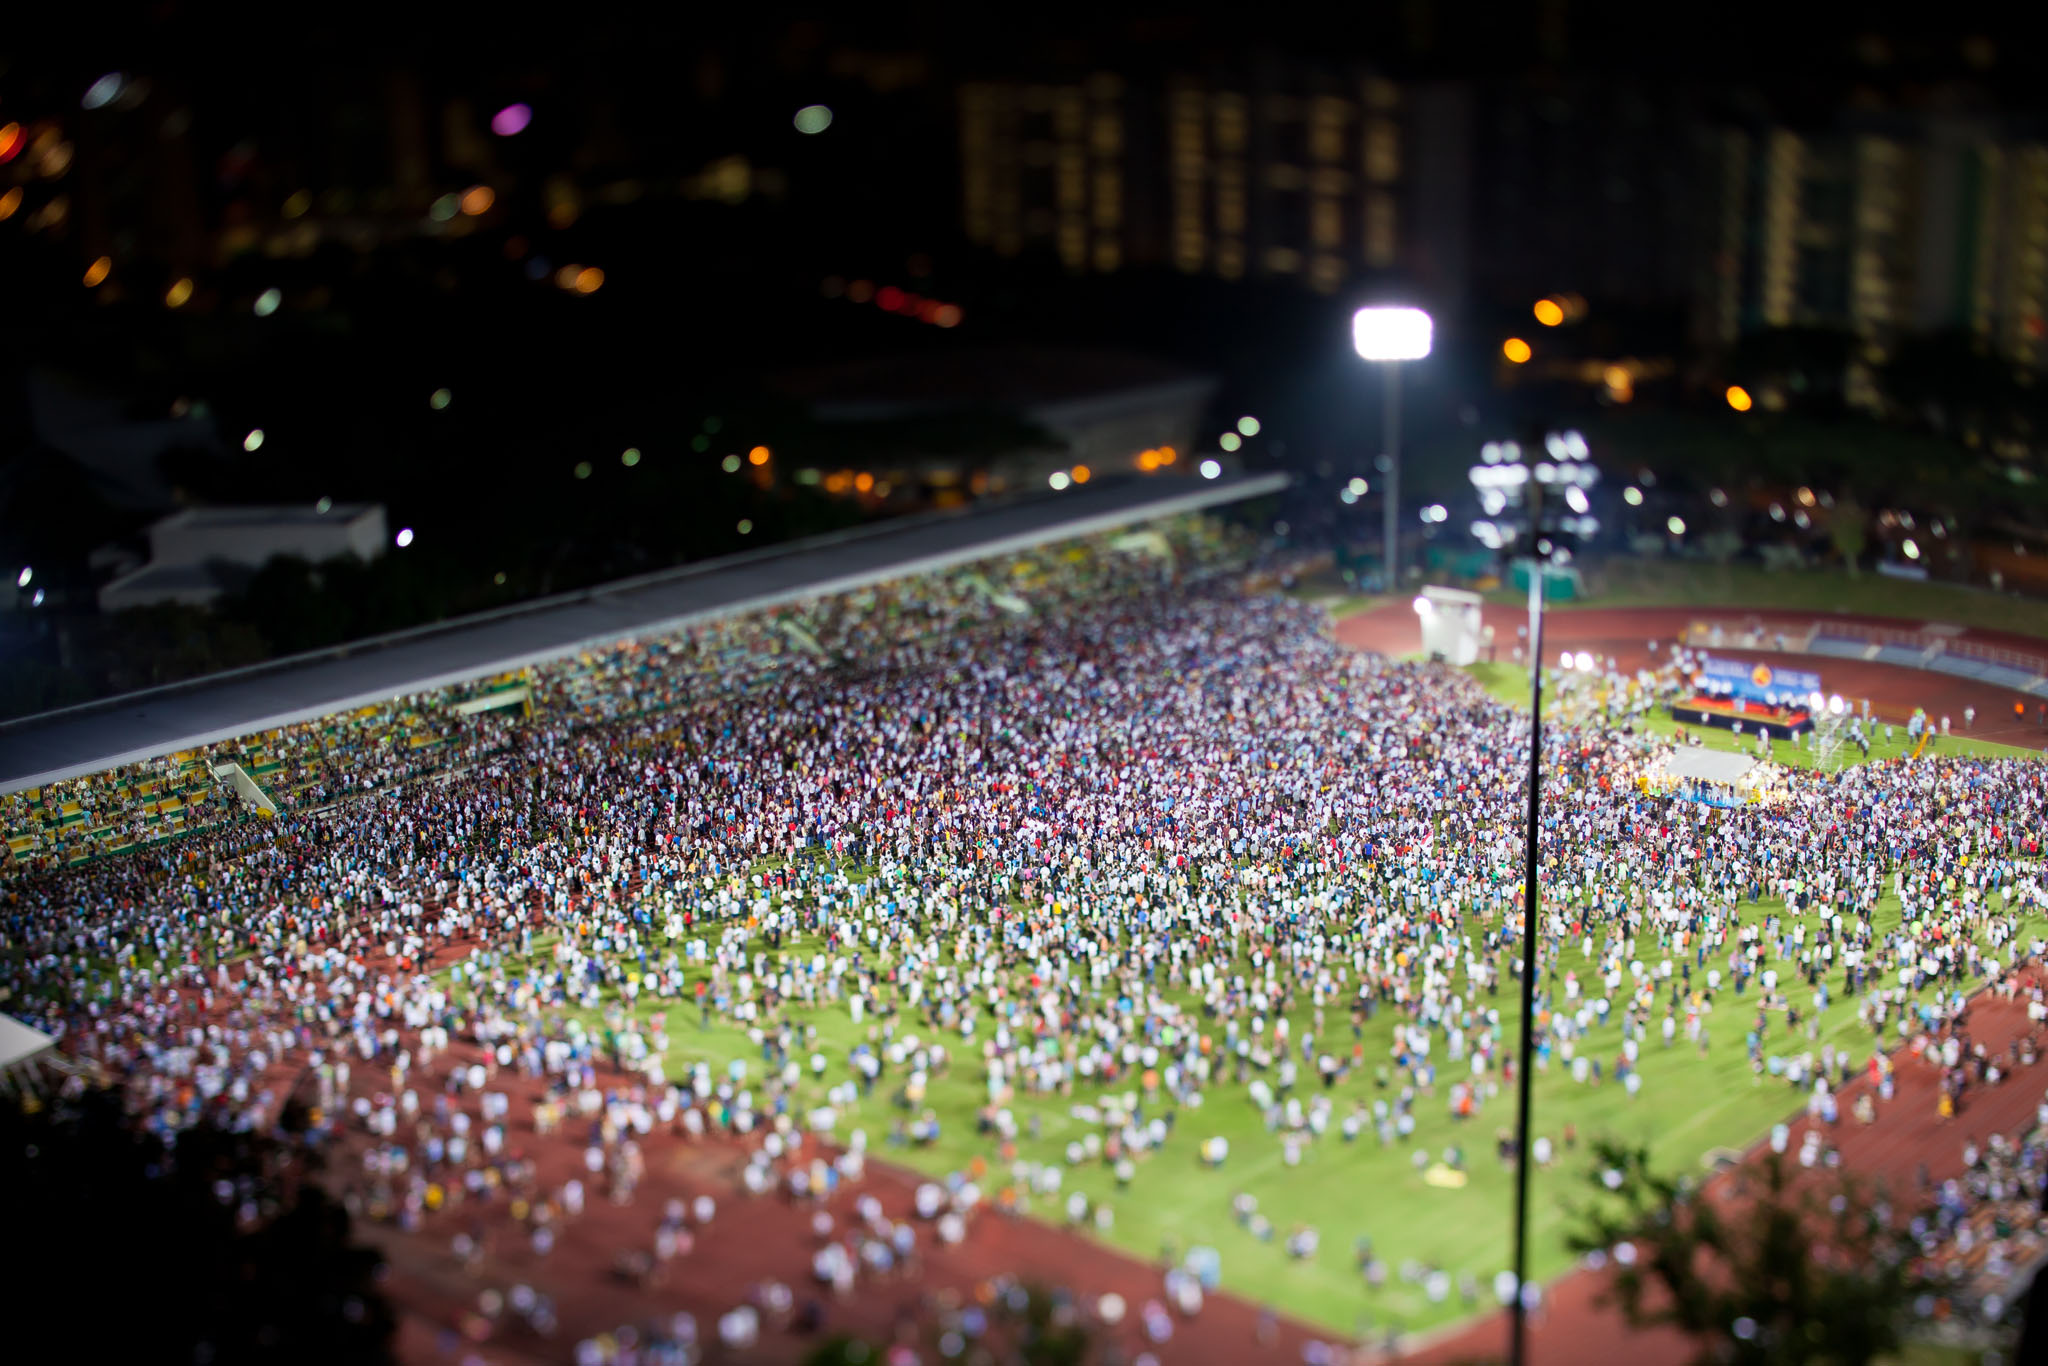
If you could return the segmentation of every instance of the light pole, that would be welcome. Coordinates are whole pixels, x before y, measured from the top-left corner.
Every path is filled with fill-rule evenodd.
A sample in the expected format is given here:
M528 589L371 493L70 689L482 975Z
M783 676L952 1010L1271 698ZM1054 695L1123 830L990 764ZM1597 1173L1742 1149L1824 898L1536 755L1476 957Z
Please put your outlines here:
M1571 559L1565 542L1598 534L1587 491L1599 481L1583 437L1577 431L1546 436L1543 450L1528 464L1516 442L1488 443L1469 474L1488 519L1473 523L1472 532L1488 549L1513 551L1517 542L1527 540L1530 572L1529 627L1531 712L1524 878L1524 926L1520 997L1522 1022L1516 1081L1518 1093L1513 1260L1513 1298L1510 1303L1510 1362L1515 1366L1526 1364L1528 1186L1531 1160L1532 1093L1539 913L1538 884L1542 724L1543 606L1544 573L1548 564ZM1562 502L1568 511L1558 514L1553 500Z
M1430 314L1418 308L1403 306L1370 306L1358 309L1353 318L1353 344L1361 359L1381 365L1384 381L1384 441L1387 459L1383 532L1387 592L1399 591L1398 529L1400 412L1399 407L1399 362L1426 358L1431 352L1433 325Z

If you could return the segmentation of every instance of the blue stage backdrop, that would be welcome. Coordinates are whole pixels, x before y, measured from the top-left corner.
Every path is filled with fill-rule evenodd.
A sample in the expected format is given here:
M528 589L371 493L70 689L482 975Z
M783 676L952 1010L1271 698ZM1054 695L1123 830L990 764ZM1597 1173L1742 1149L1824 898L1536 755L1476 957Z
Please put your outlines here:
M1812 672L1778 668L1766 664L1708 657L1702 663L1699 682L1712 693L1772 704L1806 704L1812 694L1822 690L1820 675Z

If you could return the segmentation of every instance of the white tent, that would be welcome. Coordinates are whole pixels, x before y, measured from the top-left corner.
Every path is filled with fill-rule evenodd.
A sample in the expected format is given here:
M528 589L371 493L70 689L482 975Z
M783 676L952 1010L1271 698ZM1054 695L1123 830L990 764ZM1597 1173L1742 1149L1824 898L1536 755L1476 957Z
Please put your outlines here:
M1762 802L1768 804L1783 800L1786 794L1778 767L1769 761L1735 752L1680 746L1645 774L1646 786L1667 791L1689 786L1695 789L1719 789L1735 802ZM1701 794L1706 801L1718 801L1715 797Z
M1767 766L1756 758L1732 752L1703 748L1679 748L1665 761L1662 772L1664 777L1677 781L1697 781L1726 786L1739 786L1756 769Z

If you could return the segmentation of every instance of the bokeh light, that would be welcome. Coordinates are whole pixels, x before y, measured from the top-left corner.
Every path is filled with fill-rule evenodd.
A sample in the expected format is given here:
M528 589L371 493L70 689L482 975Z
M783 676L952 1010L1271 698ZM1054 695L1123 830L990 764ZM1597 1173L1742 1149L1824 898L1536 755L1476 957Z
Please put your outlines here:
M445 410L452 401L452 391L445 387L436 389L430 397L430 405L435 411Z
M1092 476L1092 472L1086 464L1075 466L1071 472L1071 477L1076 484L1085 484Z
M588 479L591 475L593 470L592 464L586 461L576 463L573 469L574 477L580 480Z
M833 112L825 105L810 105L799 109L794 116L794 127L801 133L808 135L818 134L828 129L833 120Z
M394 538L396 545L400 548L406 548L413 544L414 538L413 528L407 527L401 529Z
M736 528L739 534L744 536L750 534L755 527L751 519L741 519L738 523Z
M1538 301L1533 308L1534 317L1539 323L1547 327L1555 327L1561 325L1565 318L1564 308L1555 300L1547 298Z
M81 107L87 110L99 109L111 103L120 96L125 84L125 78L119 73L109 73L96 80L87 90L81 100Z
M19 208L23 199L23 191L19 186L8 189L4 194L0 194L0 222L10 218Z
M1225 432L1219 439L1219 445L1225 452L1236 452L1242 445L1242 439L1236 432Z
M1049 486L1056 491L1064 490L1070 485L1071 481L1069 474L1065 471L1053 471L1048 480Z
M502 137L514 136L525 130L531 122L532 112L529 106L523 103L514 103L500 109L492 116L491 125L493 133Z
M586 295L594 293L604 285L605 275L602 269L592 266L578 271L574 280L574 288L576 292Z
M1685 533L1686 525L1682 518L1674 515L1668 519L1666 524L1667 530L1672 536L1681 536Z
M476 185L467 190L463 195L460 202L461 211L466 215L474 217L488 212L495 202L495 192L487 185Z
M641 451L635 447L628 447L621 454L621 462L624 467L631 468L637 465L641 459Z
M194 281L188 277L180 277L166 289L165 302L167 306L174 309L180 307L189 301L194 291Z
M261 427L250 430L243 439L243 449L247 452L254 452L261 448L265 440L265 432Z
M771 451L765 446L756 446L748 452L748 460L750 464L757 467L766 465L771 457Z
M937 308L931 320L935 325L944 328L950 328L958 325L963 319L963 311L959 306L952 304L944 304Z
M1244 416L1237 421L1237 430L1245 437L1253 437L1258 435L1262 426L1254 416Z
M281 291L274 287L263 291L259 294L253 306L253 311L257 317L268 317L275 313L280 306L282 298Z
M1624 501L1630 506L1635 507L1641 506L1644 500L1644 495L1640 489L1632 485L1625 488L1623 492Z
M27 144L27 135L19 122L9 122L0 126L0 164L13 160Z
M874 487L876 482L873 475L867 471L857 474L853 482L853 486L856 492L864 494L869 493Z
M1725 398L1729 407L1738 412L1748 412L1753 407L1753 398L1746 389L1738 385L1730 385L1725 392Z
M94 260L88 267L83 276L83 282L86 287L96 287L105 281L111 273L112 263L111 258L103 255Z
M1212 480L1220 477L1222 470L1221 463L1213 459L1206 459L1199 465L1199 472L1203 478Z
M1531 359L1533 351L1529 343L1518 337L1511 337L1502 344L1502 355L1511 364L1523 364Z
M429 207L429 216L436 222L445 223L453 220L461 210L461 198L450 192L439 197Z

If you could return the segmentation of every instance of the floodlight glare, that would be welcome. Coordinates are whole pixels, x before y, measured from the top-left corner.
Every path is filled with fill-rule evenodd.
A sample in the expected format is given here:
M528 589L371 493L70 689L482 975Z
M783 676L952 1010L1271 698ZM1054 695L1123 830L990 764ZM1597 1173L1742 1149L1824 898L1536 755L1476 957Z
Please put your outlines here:
M1394 306L1374 306L1359 309L1354 315L1353 326L1354 346L1359 356L1366 361L1398 361L1423 359L1431 353L1433 324L1429 314L1418 308Z

